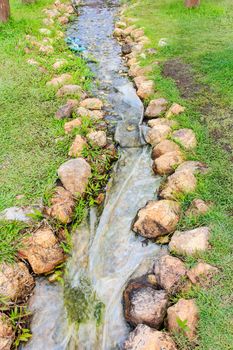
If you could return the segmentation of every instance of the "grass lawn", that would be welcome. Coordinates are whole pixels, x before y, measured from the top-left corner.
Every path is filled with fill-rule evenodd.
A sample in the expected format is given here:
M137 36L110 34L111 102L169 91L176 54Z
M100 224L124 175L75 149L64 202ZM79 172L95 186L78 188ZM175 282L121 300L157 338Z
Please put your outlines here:
M202 225L209 225L212 233L211 241L212 249L207 253L195 258L202 258L207 262L219 267L220 273L209 290L195 290L184 297L196 297L200 310L200 319L198 331L198 343L196 348L202 350L223 350L232 349L233 339L233 311L232 296L233 274L232 267L233 259L232 242L233 226L232 213L233 193L232 189L233 177L232 160L233 134L232 130L233 86L232 72L233 64L233 34L232 30L233 18L233 5L231 0L203 0L200 8L191 10L185 9L181 0L142 0L138 1L129 1L130 7L125 13L128 17L137 19L136 25L144 28L147 36L151 39L152 46L159 51L152 57L140 60L142 65L147 65L155 61L161 62L155 67L151 77L155 83L157 92L155 96L167 98L171 102L178 102L186 107L186 112L177 118L181 127L193 128L198 138L198 146L196 152L189 154L189 158L206 162L210 168L209 174L199 177L199 184L196 192L181 199L183 209L187 208L193 198L201 198L212 203L211 211L204 216L190 220L184 217L180 223L180 229L193 228ZM173 65L173 75L179 77L184 80L179 82L180 90L173 79L164 76L163 72ZM191 349L195 346L179 338L179 349ZM191 91L185 99L182 93L182 88L190 83ZM166 38L168 45L162 48L158 47L158 43L161 38ZM196 259L186 259L187 264L191 265L195 263ZM178 61L180 65L174 65Z

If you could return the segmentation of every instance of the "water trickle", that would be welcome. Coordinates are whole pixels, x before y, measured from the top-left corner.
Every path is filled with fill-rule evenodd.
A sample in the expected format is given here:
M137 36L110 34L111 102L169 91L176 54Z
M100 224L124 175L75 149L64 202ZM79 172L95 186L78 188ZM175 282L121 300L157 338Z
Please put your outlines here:
M82 47L86 48L85 54L98 82L95 86L93 92L96 96L101 97L105 100L107 114L106 118L115 132L115 140L120 144L120 157L114 168L108 187L103 211L100 217L96 214L95 209L91 209L83 223L74 235L74 247L72 256L67 265L67 280L69 285L65 291L63 300L61 287L55 284L51 285L44 280L38 282L31 303L31 308L35 312L32 322L33 339L23 348L30 350L61 350L65 349L76 350L106 350L119 349L129 330L123 316L122 293L127 281L133 276L146 273L151 266L152 262L158 251L158 246L150 242L146 244L142 238L136 236L131 230L132 223L138 210L145 205L147 201L155 198L155 192L159 185L160 179L154 176L151 169L150 149L145 145L141 132L141 126L144 110L143 105L137 95L133 85L124 73L125 69L121 56L120 46L112 36L114 28L114 21L117 14L119 4L117 0L108 1L102 0L93 1L85 0L83 5L80 9L80 16L72 24L68 31L69 36L78 38ZM78 329L75 325L75 314L80 323ZM94 63L89 57L94 57L98 63Z

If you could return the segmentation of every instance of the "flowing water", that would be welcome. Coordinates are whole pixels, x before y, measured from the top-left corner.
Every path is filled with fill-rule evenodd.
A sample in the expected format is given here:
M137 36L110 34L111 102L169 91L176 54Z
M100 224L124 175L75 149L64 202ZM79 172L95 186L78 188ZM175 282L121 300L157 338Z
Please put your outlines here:
M120 157L115 166L107 188L106 198L101 216L96 209L91 209L83 223L74 235L74 247L72 256L67 265L66 278L69 284L64 293L62 287L56 284L51 284L44 279L39 279L30 303L31 308L34 314L31 325L33 334L32 340L23 348L33 350L61 350L65 349L76 350L105 350L120 349L123 342L129 331L123 316L122 293L127 282L130 278L144 274L151 268L153 260L158 253L158 245L146 242L132 232L131 226L137 212L148 200L155 199L155 192L159 185L160 178L154 176L151 169L150 149L146 146L141 133L144 108L125 72L125 67L122 60L120 46L113 37L114 24L119 8L118 0L109 1L103 0L85 0L80 9L80 16L72 24L68 31L68 36L73 36L80 39L80 43L86 48L85 54L90 66L96 77L96 83L92 93L105 100L106 110L106 119L109 123L110 129L115 131L115 140L119 145ZM74 317L85 320L76 329ZM68 300L67 311L63 303ZM102 320L97 321L101 314L102 309ZM81 307L85 309L84 315ZM93 63L93 57L97 62Z

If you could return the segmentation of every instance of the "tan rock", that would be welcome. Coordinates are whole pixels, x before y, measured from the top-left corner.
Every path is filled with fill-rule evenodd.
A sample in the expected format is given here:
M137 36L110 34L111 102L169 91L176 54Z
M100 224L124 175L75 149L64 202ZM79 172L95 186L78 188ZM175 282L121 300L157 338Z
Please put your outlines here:
M129 76L134 77L136 77L146 75L146 74L151 72L152 71L152 67L150 66L145 67L141 67L136 64L131 66L128 72ZM135 47L132 49L135 50Z
M127 66L130 67L133 65L137 64L137 60L135 56L134 58L129 59L127 62ZM144 77L137 77L139 78L143 78L145 82L146 78ZM135 84L137 87L138 87L136 83L136 81ZM135 79L133 80L135 81Z
M39 52L44 54L47 55L48 55L54 52L54 50L52 46L50 45L41 45L39 49Z
M179 195L193 192L195 189L197 184L197 180L193 174L190 170L186 170L181 172L182 171L176 172L168 177L166 182L160 186L159 192L159 196L162 198L167 199L171 199L176 200Z
M199 314L198 309L196 305L195 300L191 299L190 300L180 299L176 304L168 308L167 312L167 316L168 330L171 332L178 332L183 333L191 340L195 339L196 335L196 330L198 322L199 316ZM179 321L184 323L186 321L185 325L185 329L179 325Z
M130 34L133 39L136 40L144 36L144 30L142 29L133 29L135 30L131 31L131 34Z
M183 262L179 259L175 257L169 255L165 255L158 259L155 264L154 268L154 272L156 280L158 284L161 288L165 289L167 293L171 294L175 294L179 292L181 289L183 287L187 271L187 270Z
M59 16L60 12L56 9L46 9L42 11L50 18L53 18Z
M79 127L82 123L80 119L81 118L77 118L69 122L66 122L64 125L64 129L66 134L69 133L75 128Z
M44 18L42 21L44 25L50 26L54 24L54 20L50 18Z
M104 131L94 131L88 134L87 133L87 138L89 142L96 146L101 147L105 147L107 143L107 139L106 134Z
M51 206L47 211L48 215L54 218L55 218L63 224L71 223L73 215L74 214L75 202L71 193L60 186L56 186L55 192L51 200Z
M155 328L159 328L163 321L165 317L168 303L168 300L166 292L162 290L156 290L154 287L137 282L130 282L126 288L123 295L124 301L124 312L125 318L130 324L135 326L142 323Z
M152 100L149 104L145 112L145 117L149 118L153 118L158 117L166 111L167 105L168 104L167 100L163 98L159 98L159 99Z
M77 158L75 159L69 160L60 166L58 170L58 175L64 187L74 195L79 197L80 196L84 194L88 184L88 181L91 175L91 168L89 164L87 163L85 159L81 158Z
M119 38L125 37L124 30L120 28L115 28L113 34L114 37Z
M60 107L56 113L55 116L56 119L62 119L71 117L72 113L73 112L75 107L77 106L78 102L77 100L68 100L66 104Z
M206 287L206 286L210 285L213 276L219 272L218 268L215 267L209 264L203 262L199 262L199 263L188 271L187 274L188 277L193 284L198 285L202 287Z
M40 64L35 60L33 59L28 59L27 62L28 64L37 66L38 65Z
M96 98L88 98L86 99L82 101L81 100L80 107L81 107L91 110L101 110L103 106L103 102L100 99Z
M131 332L128 338L125 342L123 348L123 350L177 350L176 346L173 340L168 334L164 332L158 331L143 324L140 324Z
M90 110L83 107L79 107L78 109L77 107L76 114L84 117L89 117L94 120L96 120L103 119L104 115L104 112L103 112L99 110Z
M69 18L66 16L61 16L57 18L58 22L62 25L65 25L69 23Z
M137 91L137 95L142 99L148 99L154 92L154 82L150 80L144 82L142 82L139 87Z
M152 153L152 159L155 159L161 156L171 152L179 152L180 150L179 146L175 143L173 141L167 140L163 140L153 148Z
M78 96L82 96L82 88L78 85L74 85L70 84L72 85L65 85L63 86L58 90L56 95L57 97L61 97L71 95Z
M39 274L45 274L51 272L58 265L65 261L65 257L63 251L61 248L58 240L54 234L51 228L47 227L43 227L45 228L40 228L29 236L23 239L22 243L23 245L19 252L20 257L27 260L30 264L34 273Z
M194 199L191 204L187 211L186 210L186 215L190 216L196 216L203 215L207 213L209 209L209 205L207 203L200 199Z
M164 125L168 126L172 128L177 126L177 122L174 120L169 120L165 118L155 118L157 119L152 119L148 120L148 126L152 127L160 125Z
M56 70L58 70L67 64L67 60L63 59L58 59L60 60L55 60L57 61L53 64L53 68Z
M178 231L176 231L172 237L170 242L169 245L169 250L178 254L185 255L194 255L197 253L206 251L209 247L209 241L210 235L209 228L207 227L201 227L192 230L182 231L184 232Z
M25 299L31 292L34 286L34 282L33 278L30 274L25 264L21 262L17 263L11 264L4 263L0 264L0 295L1 295L12 301L21 301Z
M86 142L85 138L84 138L80 135L76 135L75 139L72 144L69 151L69 156L74 157L78 157L82 156L82 152L85 146L87 146L87 142Z
M178 167L176 170L176 172L190 171L191 172L194 174L198 174L199 173L204 174L208 172L208 167L205 163L197 161L187 161L178 166Z
M135 221L133 225L133 231L139 234L144 237L149 238L154 238L168 234L174 232L178 223L181 211L179 203L173 201L167 200L161 200L159 201L149 201L144 208L140 209L137 214Z
M175 141L179 142L185 149L190 150L194 149L197 145L197 142L195 134L191 129L183 128L185 129L180 129L174 132L173 131L172 137L173 137Z
M121 21L119 21L115 23L115 27L123 29L127 27L125 26L127 26L125 22Z
M152 128L148 131L146 136L145 138L147 143L152 144L150 145L154 146L158 144L162 141L168 137L171 132L171 128L165 125L159 125Z
M39 32L44 35L49 35L47 36L51 35L51 30L50 30L46 28L41 28L40 27Z
M12 325L10 318L5 314L1 312L0 313L0 349L3 350L8 350L12 349L12 347L15 337L15 332Z
M137 27L134 25L132 25L130 26L125 29L124 29L123 33L124 31L124 36L127 37L125 36L131 35L132 31Z
M180 105L176 103L173 103L172 106L171 106L166 114L166 118L170 118L175 115L175 116L180 114L184 112L185 111L185 107L183 107Z
M138 76L133 79L133 80L138 90L140 88L141 84L146 82L148 81L146 77L144 76ZM135 59L132 59L129 61L133 60Z
M153 165L152 167L155 174L163 175L167 175L172 174L175 170L176 167L184 161L184 157L180 151L172 151L174 152L169 152L162 155L154 160Z

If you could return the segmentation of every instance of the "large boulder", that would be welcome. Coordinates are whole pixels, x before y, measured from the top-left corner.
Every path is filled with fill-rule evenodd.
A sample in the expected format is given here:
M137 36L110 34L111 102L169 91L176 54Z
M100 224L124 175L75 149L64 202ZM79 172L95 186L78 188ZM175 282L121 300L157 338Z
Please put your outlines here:
M167 100L163 98L159 98L159 99L152 100L149 104L145 112L145 117L149 118L153 118L158 117L166 111L167 105L168 104Z
M30 235L24 238L22 241L23 246L19 251L19 256L29 262L35 274L45 274L53 271L56 266L65 261L65 257L63 251L61 248L58 240L50 227L43 227L34 232Z
M199 263L190 269L187 273L187 275L190 280L193 284L198 285L202 287L208 287L211 283L213 276L219 272L219 269L211 265L204 262L199 262Z
M191 129L183 128L185 129L180 129L176 131L173 132L172 137L173 137L175 141L179 142L186 150L190 150L194 149L197 145L197 142L195 134Z
M87 137L88 141L95 146L101 147L105 147L107 144L107 137L105 131L93 131L89 133L88 132Z
M154 92L154 82L149 80L141 83L137 91L137 95L142 99L148 99Z
M69 156L74 157L78 157L82 156L82 152L83 150L87 145L86 139L80 135L76 135L75 139L72 144L69 150Z
M51 207L47 209L47 211L48 215L56 219L62 223L63 224L71 223L73 215L74 214L75 202L71 193L60 186L57 186L53 195L51 199Z
M195 177L191 171L187 170L180 172L182 171L176 172L168 177L166 182L160 186L159 193L160 198L175 200L179 195L183 194L187 194L192 192L196 189L197 181Z
M184 232L178 231L176 231L172 237L170 242L169 245L169 250L178 254L185 255L194 255L197 253L206 251L209 247L209 244L210 232L208 227L202 227L191 230L183 231Z
M78 159L72 159L67 161L59 167L58 171L58 175L64 187L69 191L75 196L81 196L84 194L88 184L88 181L91 175L91 168L90 166L85 159L81 158L76 158Z
M168 175L172 174L175 170L176 167L184 161L184 157L182 153L179 151L172 151L174 152L169 152L162 155L154 160L153 165L152 167L155 174L164 175Z
M163 125L159 125L150 129L147 133L145 138L147 143L151 144L153 146L157 145L159 143L168 137L171 131L171 129L169 126Z
M194 199L191 203L189 209L184 213L188 216L197 216L206 214L210 208L208 204L201 199Z
M173 340L167 333L155 330L143 324L141 324L136 327L134 331L131 332L128 338L125 342L123 346L123 350L177 350L176 346Z
M34 286L34 279L30 274L25 264L21 262L17 263L11 264L4 263L0 264L0 295L1 295L12 301L21 301L28 297L32 290Z
M155 262L154 271L155 276L158 284L161 288L165 289L167 293L171 294L175 294L179 292L183 286L187 272L187 270L184 263L179 259L175 257L168 255L166 255L161 257Z
M103 102L100 99L96 98L88 98L86 99L82 101L81 100L80 107L81 107L92 110L101 110L103 106Z
M10 318L6 315L4 313L0 312L0 349L3 350L8 350L12 349L12 347L15 337L15 332L12 325Z
M151 159L155 159L165 154L172 152L179 152L180 150L179 146L174 142L170 140L163 140L153 148L151 157L153 158Z
M153 286L147 285L137 282L131 282L126 288L123 295L124 299L124 314L126 319L130 324L135 326L141 323L146 324L154 328L159 328L162 324L165 317L168 304L168 298L166 292L163 290L156 290Z
M191 340L195 339L196 335L196 330L198 322L199 316L198 309L196 305L195 300L191 299L190 300L180 299L176 304L168 308L167 313L167 320L168 330L173 333L179 332L183 333ZM184 322L184 327L183 325Z
M179 203L169 200L162 200L158 201L149 201L144 208L140 209L137 214L135 221L133 225L133 231L140 234L142 236L148 238L156 238L160 236L166 235L175 231L177 225L179 220L181 209Z

